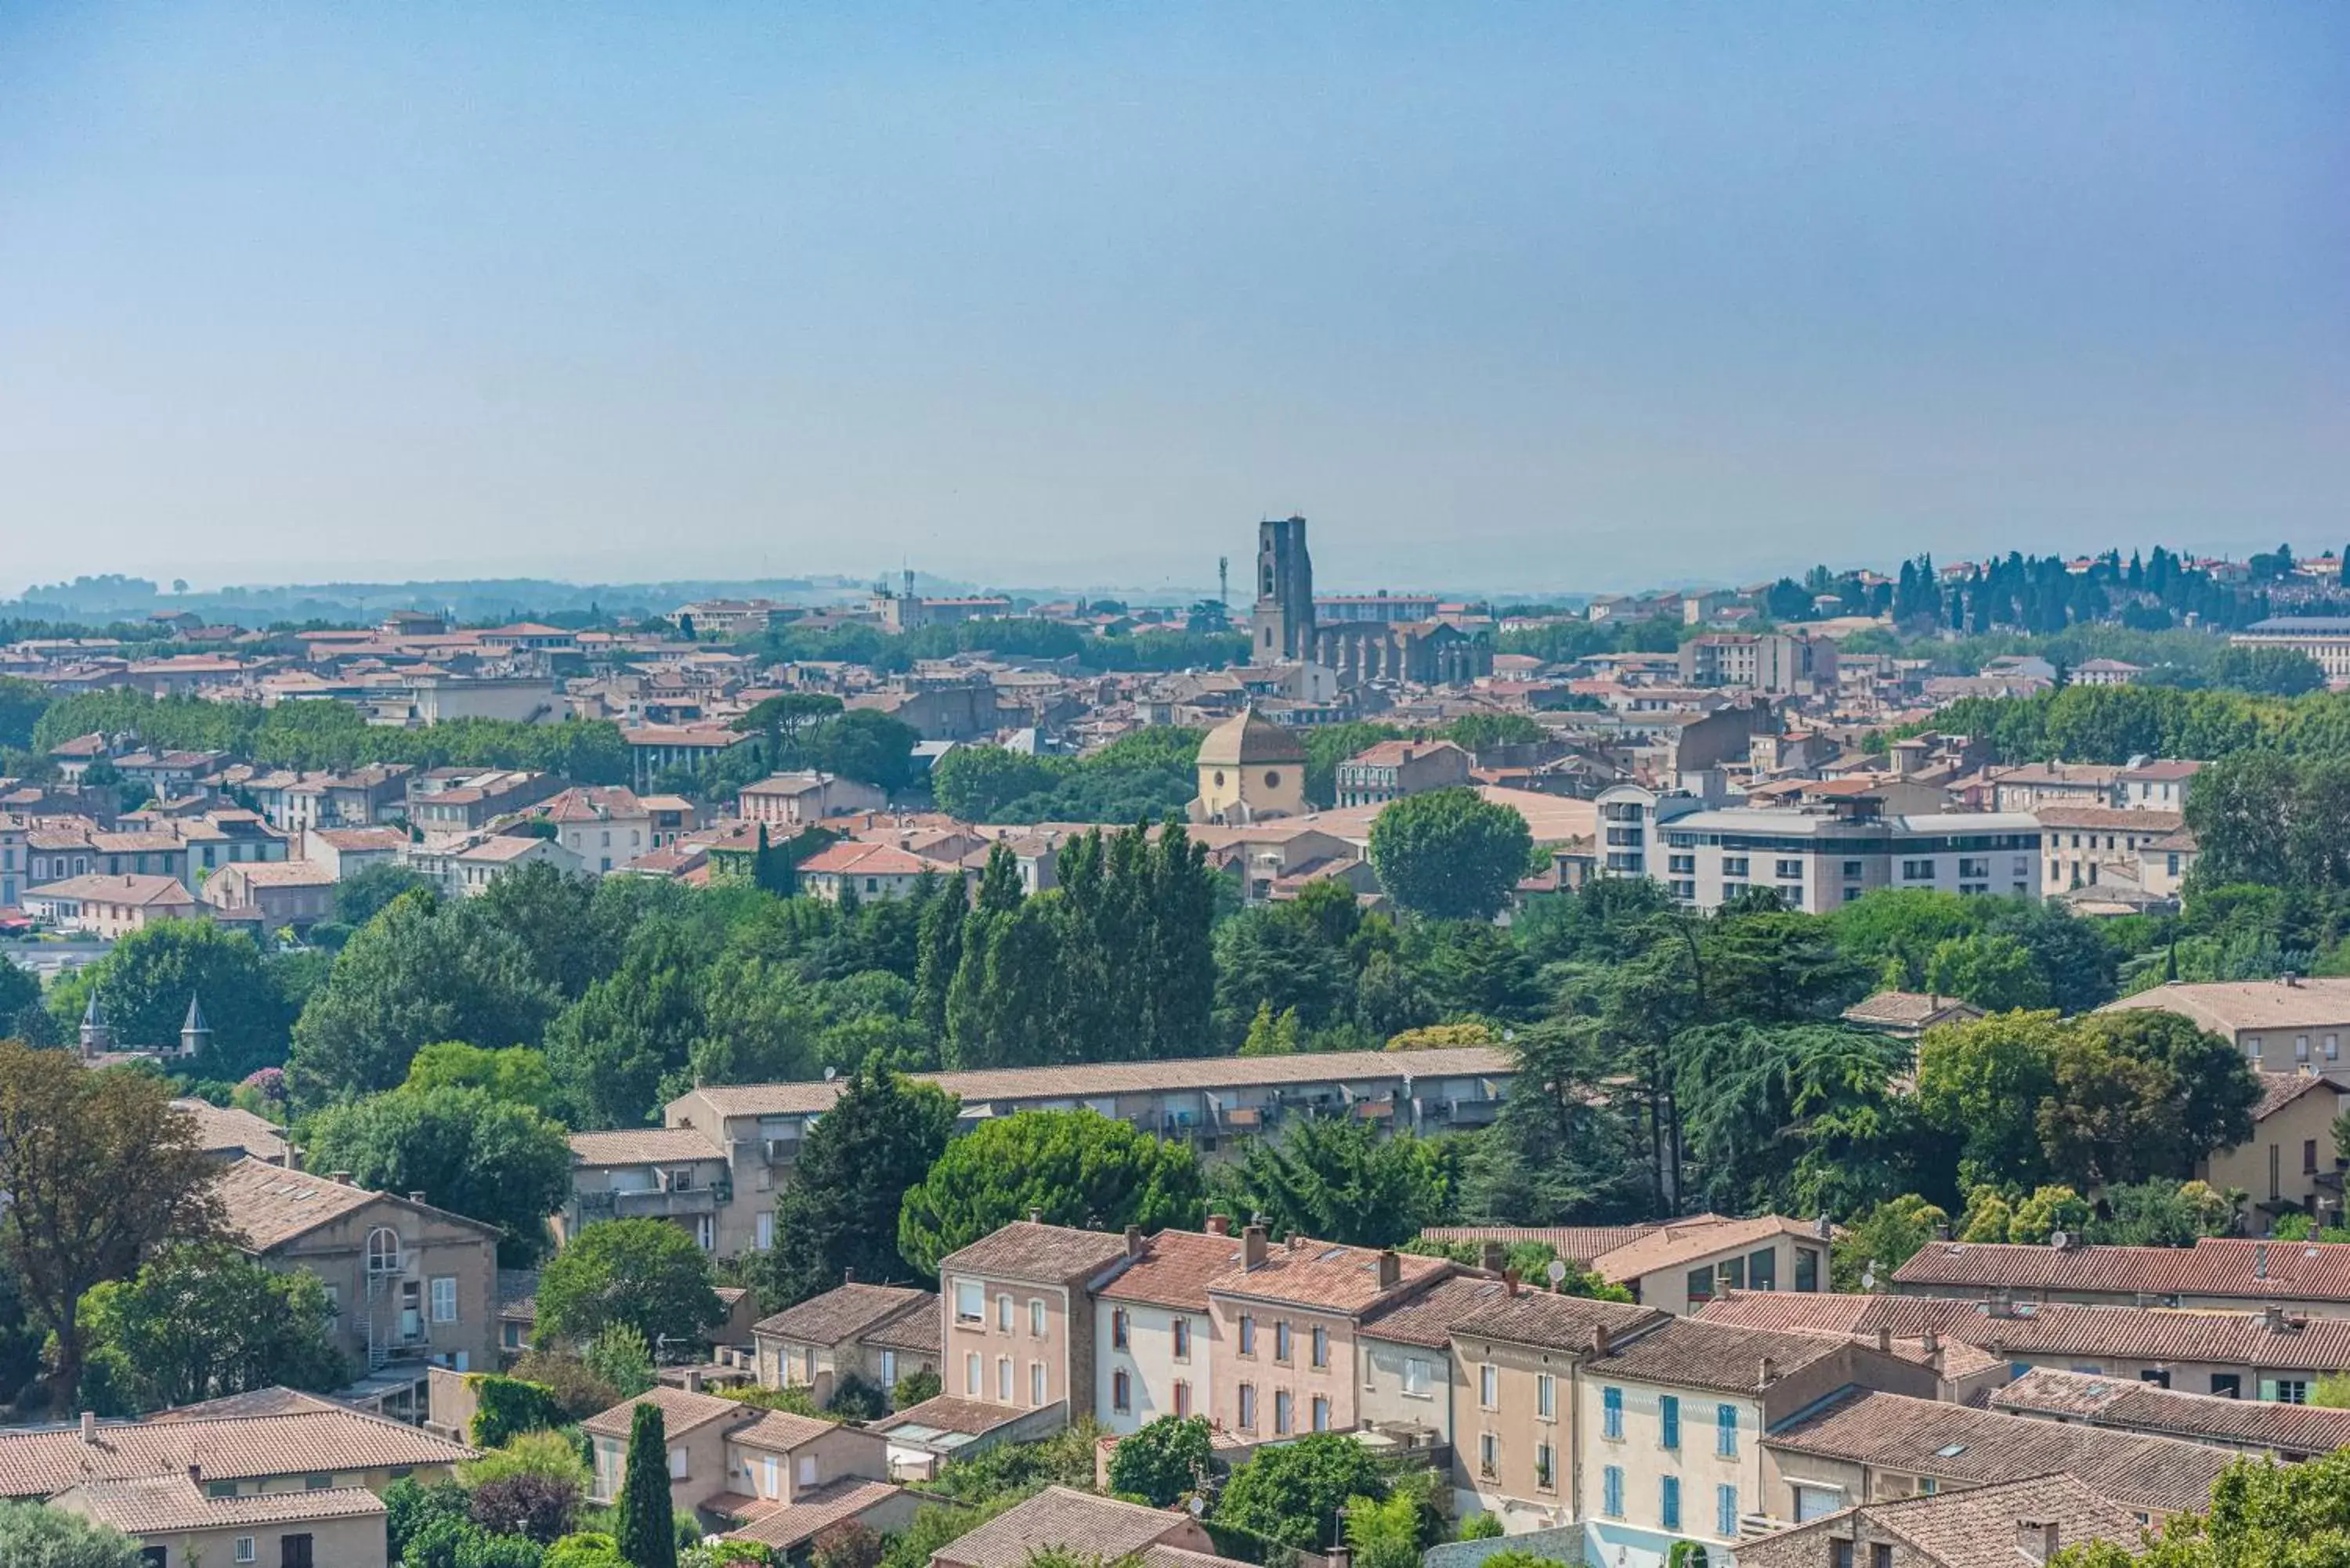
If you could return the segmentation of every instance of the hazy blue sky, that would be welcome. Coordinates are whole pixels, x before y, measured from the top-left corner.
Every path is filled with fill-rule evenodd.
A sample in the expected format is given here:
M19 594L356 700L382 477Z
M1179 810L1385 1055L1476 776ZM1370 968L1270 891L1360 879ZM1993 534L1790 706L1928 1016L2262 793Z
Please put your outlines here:
M222 580L526 571L582 579L920 566L992 581L1204 583L1264 513L1306 512L1325 584L1607 587L2015 546L2337 545L2350 535L2350 5L2302 3L1371 5L724 4L87 5L0 4L0 586L99 569Z

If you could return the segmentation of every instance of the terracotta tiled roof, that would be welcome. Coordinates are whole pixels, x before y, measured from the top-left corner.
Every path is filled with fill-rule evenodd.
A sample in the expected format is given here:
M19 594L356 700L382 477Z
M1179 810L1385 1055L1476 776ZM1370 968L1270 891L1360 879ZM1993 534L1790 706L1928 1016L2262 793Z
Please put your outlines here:
M1240 1238L1169 1229L1149 1238L1142 1256L1096 1293L1103 1300L1136 1302L1202 1313L1208 1311L1207 1282L1229 1272L1240 1261Z
M2064 1249L2014 1243L1931 1242L1895 1272L1899 1284L1946 1289L2082 1292L2128 1295L2236 1297L2251 1300L2350 1302L2350 1243L2312 1243L2205 1238L2190 1248L2087 1245Z
M1460 1274L1442 1281L1425 1291L1366 1317L1361 1331L1365 1337L1435 1348L1444 1347L1456 1324L1502 1298L1506 1288L1502 1281L1481 1272Z
M1869 1503L1739 1545L1736 1557L1743 1568L1812 1568L1832 1560L1827 1542L1856 1538L1856 1524L1864 1525L1870 1542L1907 1546L1901 1560L1927 1568L2011 1568L2026 1560L2019 1551L2019 1520L2055 1522L2063 1545L2102 1540L2134 1549L2141 1535L2135 1514L2070 1475L2050 1474L1957 1491Z
M919 876L927 871L939 871L939 864L889 845L849 840L831 845L798 864L797 870L800 875Z
M386 1505L364 1486L212 1499L185 1473L124 1480L93 1481L71 1489L60 1503L133 1536L386 1514Z
M209 1153L242 1152L264 1160L282 1160L289 1148L283 1129L256 1114L235 1107L216 1106L197 1098L181 1098L171 1103L195 1118L200 1144Z
M1293 1237L1269 1247L1264 1261L1253 1268L1236 1265L1207 1282L1208 1293L1346 1314L1361 1314L1408 1296L1451 1272L1455 1266L1448 1260L1415 1254L1393 1253L1397 1279L1393 1284L1381 1284L1379 1275L1384 1254L1378 1250Z
M736 1409L754 1417L746 1425L731 1429L726 1436L731 1442L774 1452L788 1452L833 1431L834 1422L785 1411L737 1404Z
M1491 1240L1507 1243L1535 1242L1550 1244L1559 1256L1586 1268L1593 1259L1635 1241L1662 1228L1655 1223L1641 1222L1627 1225L1575 1227L1433 1227L1423 1230L1421 1237L1431 1241L1476 1242ZM1679 1222L1690 1223L1700 1217L1691 1217Z
M933 1293L904 1287L851 1282L761 1320L754 1326L756 1333L807 1344L829 1345L850 1342L899 1314L927 1306L935 1316L939 1299Z
M574 1133L568 1138L576 1166L604 1166L671 1163L723 1158L723 1151L698 1130L671 1128L632 1128L609 1131Z
M1763 1444L1775 1450L1846 1460L1958 1485L1989 1484L2064 1471L2124 1506L2148 1512L2199 1511L2208 1505L2211 1483L2235 1456L2227 1448L1977 1410L1965 1406L1870 1391L1856 1390L1766 1435Z
M1591 1267L1612 1282L1626 1282L1655 1272L1684 1267L1719 1252L1758 1246L1783 1235L1794 1235L1824 1247L1826 1243L1811 1222L1777 1216L1762 1216L1752 1219L1722 1220L1710 1217L1697 1223L1676 1222L1593 1260Z
M2338 1026L2350 1022L2350 978L2303 978L2290 980L2163 984L2109 1002L2100 1012L2156 1009L2178 1012L2215 1032L2230 1035L2241 1030L2287 1029Z
M1904 991L1880 991L1843 1011L1843 1019L1856 1023L1895 1028L1920 1028L1950 1017L1972 1018L1982 1016L1982 1012L1956 997Z
M911 1075L970 1103L1031 1098L1076 1098L1135 1093L1482 1076L1513 1077L1517 1067L1510 1052L1492 1047L1461 1047L1416 1052L1302 1053L1286 1056L1255 1057L1227 1056ZM779 1084L706 1086L697 1093L723 1116L816 1113L830 1108L841 1091L841 1083L796 1082Z
M964 1568L1021 1568L1039 1551L1076 1550L1107 1563L1142 1551L1191 1522L1186 1514L1149 1508L1056 1486L1051 1486L934 1552L932 1562Z
M26 898L65 899L136 907L166 908L194 905L195 900L177 878L159 876L92 874L67 878L27 890Z
M2171 1390L2134 1378L2099 1376L2053 1368L2034 1368L1991 1394L1989 1408L2005 1413L2050 1417L2147 1433L2271 1449L2295 1456L2329 1453L2350 1445L2350 1410L2278 1401L2233 1398Z
M1849 1342L1815 1334L1784 1334L1675 1318L1611 1348L1590 1363L1593 1375L1754 1395L1770 1386L1762 1376L1763 1360L1773 1363L1773 1379L1849 1349Z
M181 1473L194 1463L207 1479L248 1480L289 1475L452 1464L473 1456L474 1450L413 1428L321 1400L312 1406L258 1415L227 1414L99 1424L94 1441L84 1441L77 1427L0 1430L0 1498L45 1497L85 1481Z
M952 1395L941 1395L899 1411L871 1424L871 1429L886 1434L901 1427L926 1427L947 1432L976 1436L992 1430L1027 1414L1024 1409Z
M2262 1093L2251 1112L2254 1120L2259 1121L2282 1109L2305 1095L2321 1091L2329 1095L2338 1095L2339 1089L2329 1079L2310 1074L2262 1072L2257 1075Z
M1669 1315L1655 1308L1605 1302L1543 1291L1523 1290L1491 1299L1456 1320L1451 1327L1454 1337L1500 1340L1514 1344L1576 1351L1590 1348L1595 1327L1605 1326L1612 1339L1665 1324Z
M2049 805L2035 808L2033 813L2044 829L2073 829L2158 836L2178 830L2184 819L2178 812L2080 805Z
M1727 1292L1701 1308L1696 1320L1794 1331L1822 1331L1866 1335L1881 1326L1905 1340L1930 1332L2002 1355L2041 1355L2160 1362L2192 1362L2296 1372L2350 1371L2350 1318L2286 1316L2272 1325L2262 1314L2046 1303L2016 1304L2008 1315L1994 1315L1982 1302L1960 1298Z
M592 1435L627 1438L631 1432L636 1405L651 1403L661 1410L667 1436L673 1441L679 1434L723 1418L745 1419L754 1416L759 1407L713 1396L658 1384L643 1395L622 1402L581 1422L581 1429Z
M876 1348L936 1355L941 1352L943 1341L942 1310L934 1296L930 1306L901 1313L884 1320L859 1335L859 1343Z
M262 1252L375 1202L426 1211L442 1220L495 1235L494 1226L408 1199L285 1168L250 1157L223 1168L215 1186L231 1231L242 1234L250 1250Z
M1015 1221L939 1260L938 1270L942 1277L951 1272L1046 1283L1067 1283L1092 1278L1128 1255L1124 1235L1027 1221Z
M903 1494L904 1489L881 1481L847 1478L802 1491L792 1504L763 1511L729 1533L727 1538L754 1542L787 1552L829 1527L855 1519L879 1505Z

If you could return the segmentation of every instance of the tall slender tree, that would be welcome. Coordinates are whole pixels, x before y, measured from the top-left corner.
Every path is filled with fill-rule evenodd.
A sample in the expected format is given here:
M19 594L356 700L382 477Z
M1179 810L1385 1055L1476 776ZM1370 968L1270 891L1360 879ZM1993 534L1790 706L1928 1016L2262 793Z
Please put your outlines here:
M619 1512L617 1541L621 1557L633 1568L677 1568L678 1561L664 1419L660 1406L646 1401L634 1407Z

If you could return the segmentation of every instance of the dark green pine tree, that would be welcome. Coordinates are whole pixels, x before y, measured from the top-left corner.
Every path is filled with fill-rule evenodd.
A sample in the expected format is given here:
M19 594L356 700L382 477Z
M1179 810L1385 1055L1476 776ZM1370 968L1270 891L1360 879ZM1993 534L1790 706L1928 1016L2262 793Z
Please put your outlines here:
M913 1018L928 1034L935 1050L946 1033L948 994L961 960L964 923L969 911L964 884L959 878L942 879L922 908L918 925Z
M633 1568L677 1568L676 1533L673 1521L664 1418L659 1406L647 1402L635 1406L619 1510L617 1542L621 1557Z

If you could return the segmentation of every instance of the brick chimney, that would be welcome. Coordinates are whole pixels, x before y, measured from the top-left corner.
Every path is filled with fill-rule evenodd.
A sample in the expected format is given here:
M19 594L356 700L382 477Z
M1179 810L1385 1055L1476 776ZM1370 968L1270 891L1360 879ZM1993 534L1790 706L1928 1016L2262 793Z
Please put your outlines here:
M2022 1555L2030 1563L2044 1564L2052 1561L2061 1550L2061 1526L2058 1521L2024 1518L2017 1520L2017 1545Z
M1767 1386L1775 1381L1777 1374L1775 1359L1766 1355L1759 1358L1757 1383L1757 1386Z
M1490 1272L1500 1273L1505 1268L1507 1252L1505 1245L1501 1241L1489 1239L1482 1241L1480 1251L1481 1266Z
M1136 1224L1128 1224L1124 1228L1125 1254L1130 1259L1139 1258L1145 1251L1141 1228Z
M426 1193L421 1189L410 1189L407 1194L409 1200L415 1203L421 1204L426 1202Z
M1232 1231L1232 1220L1230 1216L1220 1213L1208 1216L1205 1228L1206 1234L1221 1236L1229 1236Z
M1377 1275L1378 1285L1381 1290L1391 1289L1400 1282L1400 1263L1399 1254L1392 1247L1381 1251L1378 1256Z
M1503 1274L1503 1280L1507 1296L1514 1296L1518 1293L1520 1283L1520 1277L1515 1270L1505 1270Z
M94 1411L83 1410L79 1417L79 1436L83 1443L94 1445L97 1440L98 1418Z
M1243 1229L1243 1260L1244 1269L1253 1269L1262 1265L1265 1261L1268 1250L1266 1230L1262 1224L1252 1223Z
M1875 1347L1879 1354L1890 1354L1892 1347L1892 1334L1889 1326L1881 1324L1875 1330Z
M853 1266L844 1267L842 1282L844 1285L848 1285L856 1282L856 1277Z
M1607 1355L1611 1343L1609 1330L1605 1323L1596 1323L1592 1325L1590 1340L1590 1354L1596 1357Z

